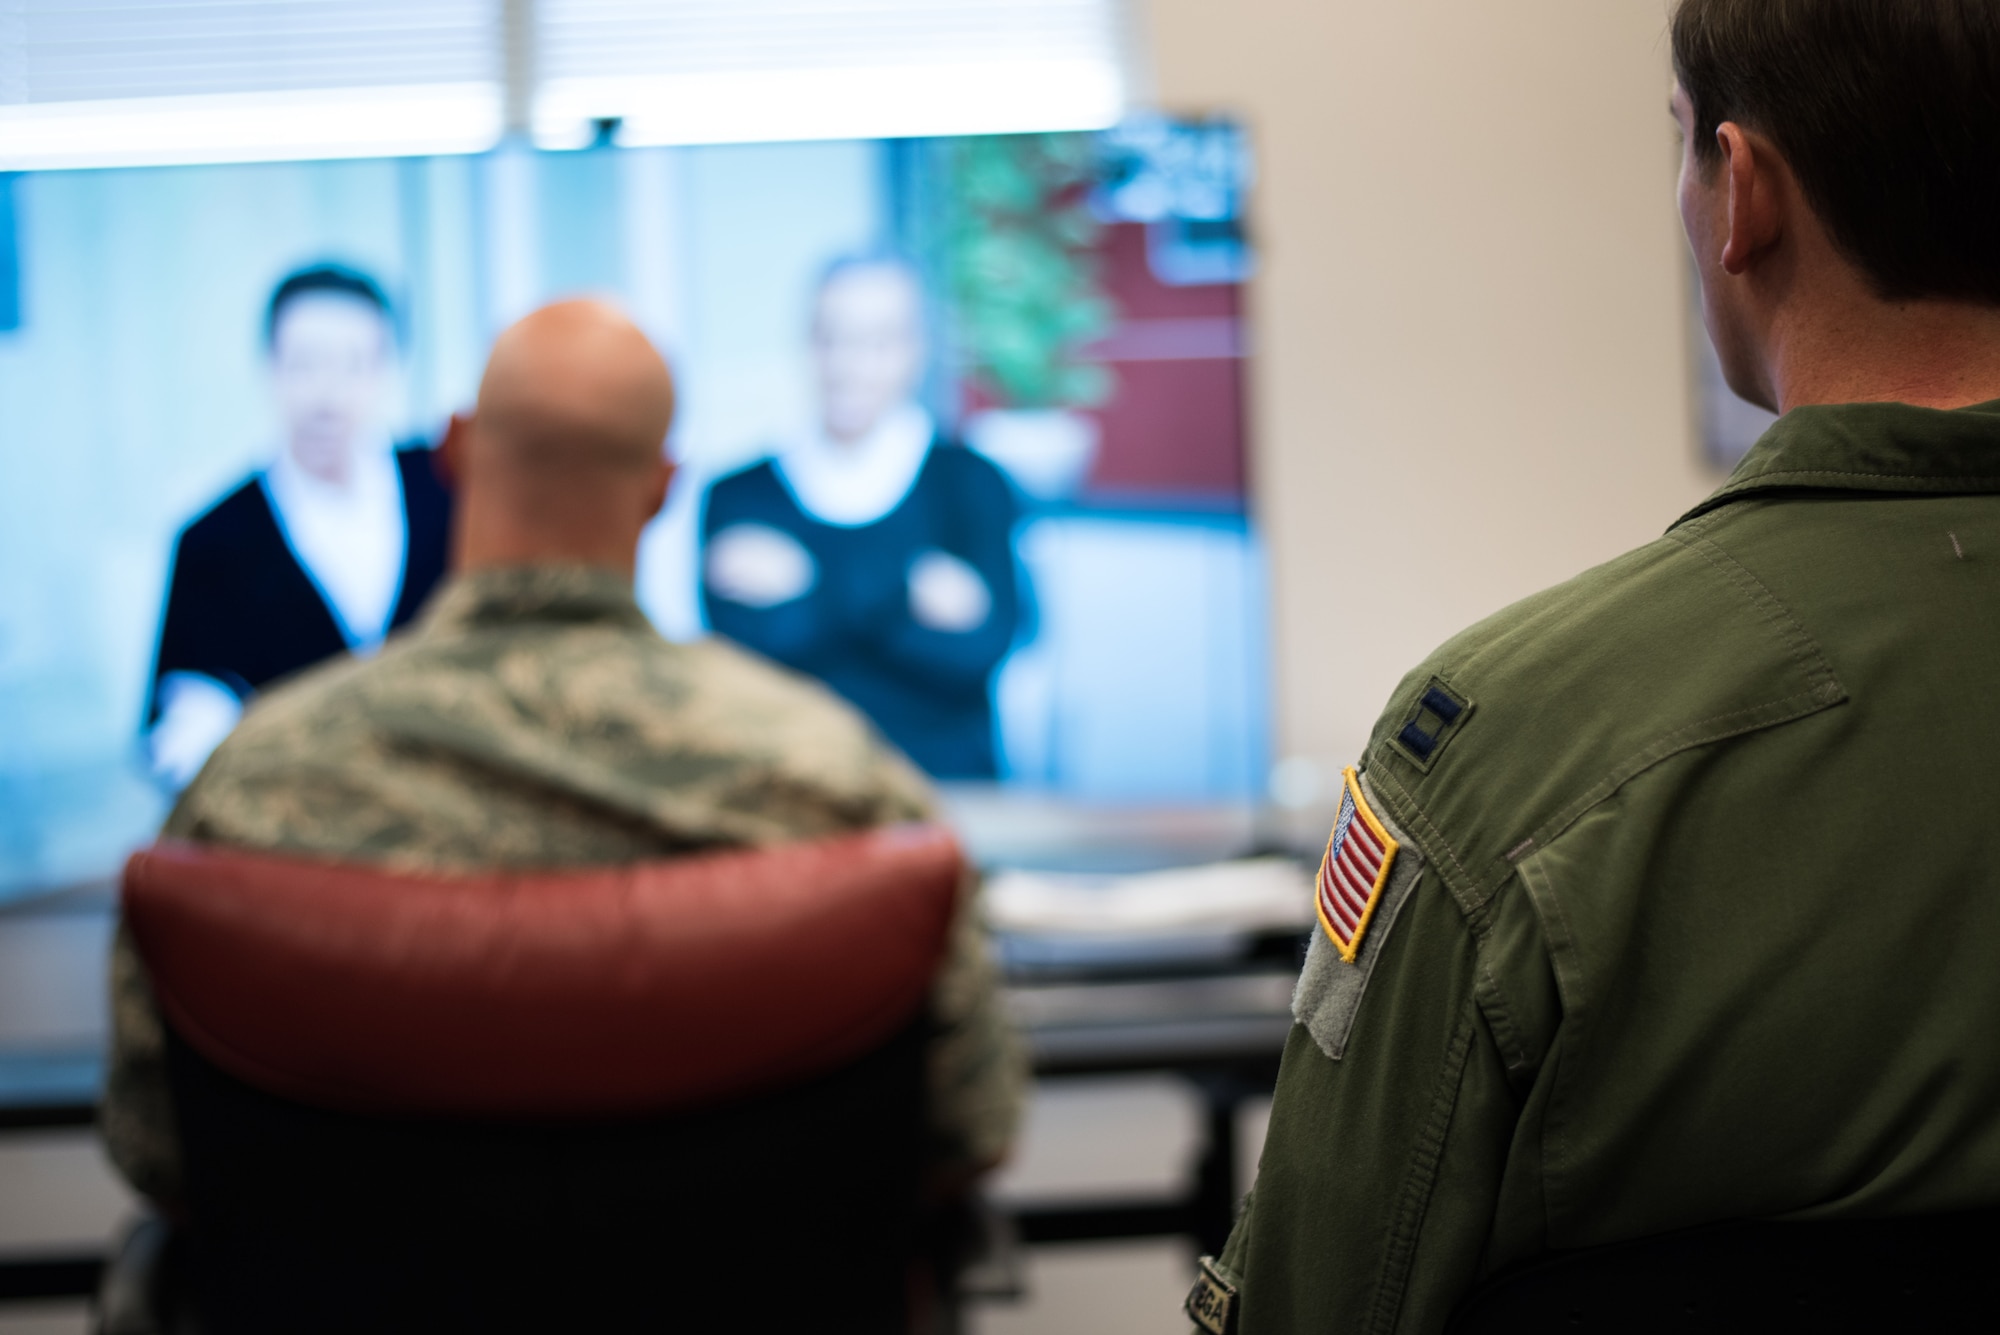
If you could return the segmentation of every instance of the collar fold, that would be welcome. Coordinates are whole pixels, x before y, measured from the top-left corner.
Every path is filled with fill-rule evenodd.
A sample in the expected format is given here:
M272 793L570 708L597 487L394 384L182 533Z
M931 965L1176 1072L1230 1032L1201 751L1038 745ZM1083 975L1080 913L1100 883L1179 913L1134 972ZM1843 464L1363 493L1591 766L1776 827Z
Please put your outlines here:
M1742 497L1784 491L1839 491L1905 494L1954 494L2000 492L2000 400L1951 410L1923 408L1899 403L1816 405L1797 408L1784 415L1756 443L1723 486L1676 522L1676 527Z

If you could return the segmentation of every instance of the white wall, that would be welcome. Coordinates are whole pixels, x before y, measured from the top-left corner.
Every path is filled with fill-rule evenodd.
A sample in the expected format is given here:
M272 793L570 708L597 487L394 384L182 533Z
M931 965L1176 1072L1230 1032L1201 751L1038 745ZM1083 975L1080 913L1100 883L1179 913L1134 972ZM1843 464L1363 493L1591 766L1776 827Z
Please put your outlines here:
M1688 390L1684 261L1672 196L1676 146L1669 116L1664 0L1232 0L1145 0L1141 12L1167 110L1235 112L1251 125L1259 175L1253 219L1262 265L1253 290L1255 489L1273 559L1277 753L1350 764L1396 680L1447 635L1509 602L1653 537L1717 481L1698 460Z

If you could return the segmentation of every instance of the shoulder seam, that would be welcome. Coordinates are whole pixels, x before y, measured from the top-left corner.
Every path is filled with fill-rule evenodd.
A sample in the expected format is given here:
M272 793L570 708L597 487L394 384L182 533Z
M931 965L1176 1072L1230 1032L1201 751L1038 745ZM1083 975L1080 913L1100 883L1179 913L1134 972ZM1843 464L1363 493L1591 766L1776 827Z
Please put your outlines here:
M1612 766L1602 777L1487 866L1470 870L1447 837L1389 766L1371 766L1369 778L1380 789L1386 789L1385 802L1397 816L1420 828L1414 831L1468 918L1479 917L1522 860L1555 840L1575 822L1644 771L1681 751L1792 721L1844 702L1849 695L1814 638L1762 580L1706 534L1709 516L1703 516L1664 536L1683 550L1700 557L1742 595L1764 619L1793 663L1805 674L1806 689L1776 699L1696 720L1657 738Z
M1821 711L1847 698L1836 680L1772 702L1701 719L1669 734L1622 762L1569 806L1550 818L1522 845L1511 851L1508 868L1534 851L1548 846L1581 816L1646 770L1682 751L1744 733L1758 731Z
M1418 836L1419 845L1434 844L1445 856L1465 884L1473 884L1473 879L1450 841L1432 820L1398 776L1387 767L1370 767L1366 775L1371 786L1386 784L1394 788L1401 800L1398 806L1407 810L1398 809L1395 814L1420 825L1428 834L1428 839ZM1432 860L1435 864L1439 860L1433 854Z
M1816 683L1815 689L1822 690L1828 685L1839 688L1837 676L1810 634L1761 578L1738 561L1727 550L1700 531L1685 534L1669 532L1668 539L1701 556L1746 594L1778 632L1796 661Z

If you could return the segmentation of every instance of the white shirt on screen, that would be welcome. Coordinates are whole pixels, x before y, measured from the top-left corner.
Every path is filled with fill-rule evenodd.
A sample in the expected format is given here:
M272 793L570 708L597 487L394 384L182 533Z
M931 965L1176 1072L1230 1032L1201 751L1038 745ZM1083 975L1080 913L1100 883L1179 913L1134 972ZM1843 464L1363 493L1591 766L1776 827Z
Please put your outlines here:
M371 652L385 638L402 585L408 537L401 483L392 444L385 438L356 452L346 486L331 484L301 468L287 451L264 474L267 493L289 548L320 591L348 643L356 652Z
M778 455L778 471L803 511L824 523L855 528L884 518L908 495L922 469L936 431L934 419L921 405L906 403L890 411L865 435L853 442L835 442L818 427L807 431Z

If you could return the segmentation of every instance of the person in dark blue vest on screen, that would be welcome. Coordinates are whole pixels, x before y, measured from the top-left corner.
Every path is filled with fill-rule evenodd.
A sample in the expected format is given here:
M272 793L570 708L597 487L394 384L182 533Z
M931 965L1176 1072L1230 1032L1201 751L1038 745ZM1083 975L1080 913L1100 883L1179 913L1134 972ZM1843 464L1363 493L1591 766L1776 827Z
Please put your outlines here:
M355 270L324 264L295 272L277 286L267 308L264 333L272 384L285 436L276 458L186 526L177 540L148 713L150 761L158 778L175 788L185 785L233 726L250 696L272 681L342 652L370 653L417 612L445 570L450 501L425 444L393 446L386 423L397 364L393 314L379 283Z
M992 462L944 436L915 396L926 361L922 290L914 271L894 258L868 257L838 261L823 275L814 304L811 345L819 395L818 423L774 456L721 479L708 491L702 521L702 607L710 629L827 683L870 716L890 740L936 778L991 779L998 773L991 683L1015 638L1023 597L1012 540L1019 509L1009 482Z

